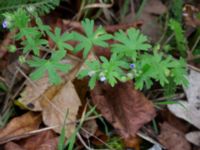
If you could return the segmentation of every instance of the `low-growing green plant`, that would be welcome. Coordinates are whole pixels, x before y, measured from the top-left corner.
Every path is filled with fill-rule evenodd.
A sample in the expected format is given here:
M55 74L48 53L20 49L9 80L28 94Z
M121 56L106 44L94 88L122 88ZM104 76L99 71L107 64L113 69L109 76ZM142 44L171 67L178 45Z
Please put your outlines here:
M182 58L178 59L173 58L171 55L167 55L162 52L155 50L149 42L147 36L143 35L138 29L131 28L126 31L119 30L112 35L107 33L103 26L99 26L95 29L93 20L86 19L81 22L84 32L84 34L79 33L74 31L70 32L62 32L60 28L56 27L55 30L51 30L50 26L44 25L36 13L30 13L23 9L20 9L15 12L4 14L5 18L2 26L16 32L14 39L20 42L21 47L17 48L22 51L23 55L29 54L33 56L31 60L26 60L24 61L36 70L29 75L33 79L38 79L48 73L49 81L54 84L58 84L62 82L62 80L57 71L65 72L67 73L72 67L70 64L62 63L69 51L76 53L81 51L83 54L83 58L86 62L87 68L79 72L78 77L82 78L87 76L90 77L89 84L90 88L93 89L97 81L107 83L113 86L119 82L125 82L129 80L134 80L135 86L137 89L150 88L154 82L159 82L163 87L173 81L176 87L178 85L187 85L186 72L186 64ZM98 59L89 61L88 56L90 53L94 53L94 46L99 46L105 48L109 48L111 52L110 58L102 56L97 56ZM43 59L41 51L43 50L48 51L50 56ZM47 35L54 43L53 48L46 39ZM77 42L76 46L71 46L69 41L75 41ZM35 20L36 25L31 24L30 20ZM12 45L12 51L15 50L14 45ZM115 42L110 42L107 40L112 40Z
M170 19L169 22L169 26L170 28L173 32L175 36L176 44L178 46L176 46L182 57L186 57L187 47L187 42L186 38L184 34L184 31L180 22L179 22L174 19Z

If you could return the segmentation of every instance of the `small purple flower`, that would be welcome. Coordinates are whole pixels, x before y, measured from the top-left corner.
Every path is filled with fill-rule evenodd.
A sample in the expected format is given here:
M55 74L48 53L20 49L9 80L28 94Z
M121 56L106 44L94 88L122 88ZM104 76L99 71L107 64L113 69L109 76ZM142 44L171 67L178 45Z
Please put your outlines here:
M135 64L133 62L131 65L130 63L130 68L133 69L135 68Z
M8 23L7 22L5 19L2 24L2 26L4 29L7 28Z
M103 82L107 79L106 78L105 76L101 76L100 79L101 82Z

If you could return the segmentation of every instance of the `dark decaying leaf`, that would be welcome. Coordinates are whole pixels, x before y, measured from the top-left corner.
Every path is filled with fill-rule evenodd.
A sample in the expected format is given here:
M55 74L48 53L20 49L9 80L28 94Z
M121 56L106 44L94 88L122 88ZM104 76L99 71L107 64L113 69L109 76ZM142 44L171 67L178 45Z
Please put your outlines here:
M136 132L146 123L150 121L156 115L155 110L152 104L142 93L138 91L133 88L133 84L132 82L129 82L125 83L119 83L114 87L112 87L107 84L101 83L97 83L96 87L94 89L91 94L93 102L97 107L105 118L111 123L119 134L125 138L135 136Z
M174 127L170 125L166 122L165 121L162 125L161 123L161 133L158 138L162 145L163 144L166 148L168 150L191 150L191 146L190 145L187 141L183 132L180 131Z

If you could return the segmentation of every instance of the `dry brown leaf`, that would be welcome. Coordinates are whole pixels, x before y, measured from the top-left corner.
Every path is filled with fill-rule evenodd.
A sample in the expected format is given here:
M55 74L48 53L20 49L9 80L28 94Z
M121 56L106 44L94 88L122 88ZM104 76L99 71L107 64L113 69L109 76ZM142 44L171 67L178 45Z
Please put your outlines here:
M150 121L156 115L155 110L152 103L140 92L134 89L133 88L133 84L132 82L128 82L126 83L119 83L114 86L116 87L112 87L107 84L99 83L98 82L96 86L94 89L91 94L93 102L101 112L104 117L113 125L120 135L121 135L126 138L133 136L135 136L136 132L146 123Z
M161 125L161 133L158 138L162 145L163 144L166 148L168 150L191 150L191 146L190 145L185 138L184 133L183 133L170 125L166 122L162 124Z
M41 122L41 114L39 113L28 112L21 116L13 118L7 125L5 128L1 129L0 130L0 143L6 139L8 139L15 136L21 135L30 131L38 129L39 126Z

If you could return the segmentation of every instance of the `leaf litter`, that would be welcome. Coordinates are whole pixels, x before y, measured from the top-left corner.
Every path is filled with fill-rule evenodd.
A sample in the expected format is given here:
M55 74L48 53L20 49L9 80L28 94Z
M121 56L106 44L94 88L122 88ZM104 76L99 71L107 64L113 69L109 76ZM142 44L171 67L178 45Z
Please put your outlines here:
M120 135L126 139L133 137L138 133L139 129L154 118L156 114L153 104L140 92L133 88L133 83L121 83L115 86L113 89L104 83L97 83L97 85L91 93L93 103L102 114L104 118L106 118ZM81 106L82 98L80 99L72 81L67 75L62 75L65 77L63 84L55 86L49 85L47 76L37 81L27 81L25 89L21 94L21 98L19 102L28 109L32 111L41 111L43 122L48 126L57 128L53 129L58 133L60 133L64 120L65 115L67 114L66 137L70 137L76 126L76 121L80 105ZM198 140L199 131L191 132L185 135L183 133L167 123L160 124L161 132L158 138L161 143L169 149L175 150L184 149L184 150L191 149L190 145L185 139L196 145L199 145ZM153 40L159 38L161 31L160 25L157 22L158 16L164 14L166 11L166 6L162 4L159 0L154 1L152 0L147 2L142 15L145 22L143 27L143 31L149 34ZM6 150L16 149L17 150L32 149L57 149L58 138L52 130L53 136L49 136L49 138L45 138L42 134L51 134L45 132L26 139L24 144L10 142L5 145ZM189 112L184 111L176 104L168 106L171 111L177 116L189 122L199 129L198 116L196 105L197 103L191 102L188 97L188 101L180 102ZM95 137L95 132L99 130L98 126L94 120L83 123L83 128L87 129L91 134L85 135L82 132L82 136L88 139L91 135ZM121 28L125 29L129 27L125 25L121 26L110 26L109 29L113 33L113 27L116 31ZM151 149L161 149L161 146L155 144ZM157 23L155 27L150 30L152 19L154 24ZM72 23L79 23L77 28L81 30L79 22L74 22ZM100 50L95 50L100 54L103 52ZM179 111L183 112L183 114L179 116ZM169 107L175 107L175 111ZM138 21L139 26L143 24ZM194 114L190 112L195 109ZM9 137L13 135L8 132ZM34 129L30 129L30 131L37 129L38 127ZM27 133L24 131L19 134ZM36 148L32 148L37 145L39 146ZM84 90L88 90L86 86ZM12 131L11 129L7 129L8 131ZM185 89L187 96L188 96L187 91ZM132 20L129 20L132 24ZM71 26L71 21L69 23ZM25 146L30 144L30 146Z

